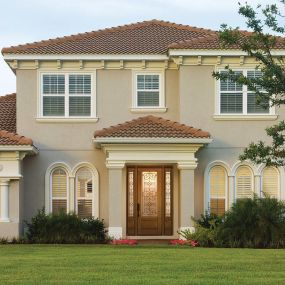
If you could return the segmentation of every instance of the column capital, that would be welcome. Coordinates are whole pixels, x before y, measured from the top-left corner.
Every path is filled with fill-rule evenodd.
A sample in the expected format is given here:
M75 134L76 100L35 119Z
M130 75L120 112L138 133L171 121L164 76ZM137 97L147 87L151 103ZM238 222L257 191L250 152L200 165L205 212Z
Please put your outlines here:
M195 161L181 161L183 162L179 161L181 162L177 162L177 166L179 170L195 170L197 167L197 162Z
M107 159L106 166L109 169L123 169L125 166L125 161L118 161L110 160L108 161Z
M1 178L0 176L0 186L9 186L10 180L9 178Z

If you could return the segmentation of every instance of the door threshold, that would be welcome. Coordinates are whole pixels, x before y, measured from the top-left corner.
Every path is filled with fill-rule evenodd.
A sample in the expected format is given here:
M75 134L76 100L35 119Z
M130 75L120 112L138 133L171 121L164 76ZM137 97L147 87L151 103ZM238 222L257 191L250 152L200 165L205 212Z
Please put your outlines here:
M177 238L177 236L126 236L127 239L145 240L156 240L154 239L161 240L168 240Z

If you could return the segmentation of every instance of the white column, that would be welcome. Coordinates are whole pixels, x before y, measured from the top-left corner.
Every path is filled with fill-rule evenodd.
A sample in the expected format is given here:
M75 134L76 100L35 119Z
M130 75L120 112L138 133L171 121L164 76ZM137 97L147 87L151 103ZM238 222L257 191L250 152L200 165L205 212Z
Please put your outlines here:
M75 206L75 177L69 177L69 202L67 206L68 206L68 212L71 211L69 212L73 212L75 213L77 206L76 204Z
M178 163L178 167L180 174L180 230L184 230L188 229L192 231L194 231L194 224L192 220L192 216L193 218L195 214L194 185L194 171L196 167L196 163L192 163L188 165Z
M228 204L229 210L232 206L232 205L235 201L235 176L229 176L229 199Z
M110 237L117 239L122 238L123 234L123 219L126 217L122 217L122 198L123 188L122 190L123 184L123 171L124 163L113 165L109 163L107 165L108 170L109 182L108 186L109 204L109 227L108 232Z
M1 197L0 214L0 222L9 222L9 183L10 181L7 179L1 179L0 182L0 193Z

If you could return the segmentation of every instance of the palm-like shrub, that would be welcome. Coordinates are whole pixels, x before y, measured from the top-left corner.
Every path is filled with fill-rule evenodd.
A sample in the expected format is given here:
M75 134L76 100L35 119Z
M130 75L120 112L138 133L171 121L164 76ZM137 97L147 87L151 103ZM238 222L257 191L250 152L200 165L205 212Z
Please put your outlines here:
M56 214L52 214L46 215L44 210L40 210L35 217L33 217L30 223L26 223L28 229L27 234L27 238L29 242L34 243L101 243L105 241L106 237L106 232L103 221L96 219L91 218L85 219L80 219L77 215L73 214L67 214L63 212Z
M284 202L269 197L261 198L254 197L253 199L240 199L235 202L232 207L231 210L226 213L223 224L221 224L219 235L220 239L223 240L224 244L231 247L254 247L258 248L279 247L285 247L285 206Z

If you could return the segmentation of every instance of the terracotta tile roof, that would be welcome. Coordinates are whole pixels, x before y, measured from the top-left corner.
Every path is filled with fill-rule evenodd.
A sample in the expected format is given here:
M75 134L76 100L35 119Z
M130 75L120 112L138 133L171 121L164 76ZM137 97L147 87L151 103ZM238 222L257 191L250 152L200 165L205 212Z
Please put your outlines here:
M27 44L3 48L1 53L26 54L164 54L168 51L168 46L172 43L184 40L190 40L217 33L215 31L194 27L156 20L151 20L142 22L121 26L74 35Z
M95 138L102 137L112 137L116 138L120 137L137 138L210 138L210 133L203 131L199 129L176 122L158 117L152 116L145 116L120 124L106 128L96 131L94 136Z
M1 130L0 133L0 145L32 145L33 143L34 142L30 139L20 135L3 130Z
M223 46L220 41L218 33L202 37L200 37L193 39L182 40L178 42L170 44L168 47L171 49L228 49L226 50L233 49L240 49L240 45L241 45L243 40L246 41L246 39L251 33L245 31L241 31L242 36L243 34L242 39L241 39L239 43L240 44ZM276 44L275 49L284 49L285 47L285 39L280 37L276 37L277 41Z
M15 93L4 96L0 96L0 130L5 130L14 133L16 133L16 95Z

